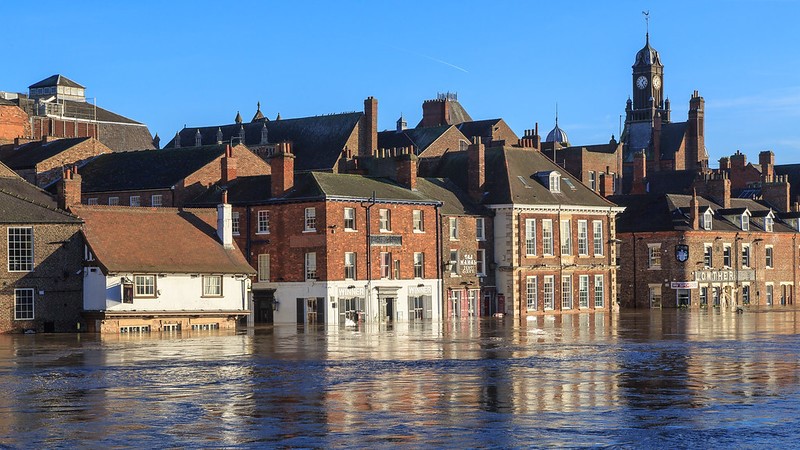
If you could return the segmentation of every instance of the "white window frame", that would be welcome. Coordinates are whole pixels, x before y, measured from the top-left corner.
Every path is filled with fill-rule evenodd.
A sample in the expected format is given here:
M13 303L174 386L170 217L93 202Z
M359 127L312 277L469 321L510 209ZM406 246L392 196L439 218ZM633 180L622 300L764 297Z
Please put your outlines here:
M772 217L768 216L767 215L764 219L764 227L765 231L769 232L773 232L774 220Z
M555 297L554 292L554 275L545 275L543 284L544 304L544 310L553 310Z
M568 310L573 309L572 275L562 275L561 286L561 310Z
M525 219L525 248L526 256L534 256L537 254L536 241L536 223L535 219Z
M579 275L579 309L584 309L589 308L589 275Z
M34 241L35 237L33 227L7 227L7 266L8 272L32 272L35 267L35 262Z
M423 252L415 252L413 258L414 256L414 278L421 279L425 277L424 256L425 256Z
M561 174L556 171L552 171L548 177L549 181L549 188L550 192L555 193L560 193L561 191L560 182L561 178Z
M713 267L713 244L709 243L704 243L704 249L703 262L705 268L709 268Z
M711 211L710 210L706 210L701 217L702 217L702 221L701 226L704 230L712 230L713 226L713 216Z
M379 232L389 232L392 230L391 225L391 210L383 208L385 209L379 209Z
M742 268L749 268L750 266L750 246L749 244L745 244L743 243L741 247L741 264Z
M459 232L458 227L458 218L456 217L449 217L449 240L454 241L458 240L458 236Z
M593 170L588 172L589 176L589 186L591 190L596 191L597 189L597 183L596 174Z
M560 221L560 250L562 255L572 255L572 244L571 223L572 222L568 219Z
M415 209L412 213L413 232L418 233L424 233L424 211Z
M588 222L585 220L577 220L578 228L578 254L581 256L588 256Z
M649 303L651 308L656 308L654 307L663 308L663 301L661 288L660 284L655 286L651 285L648 290L648 295ZM655 304L657 299L657 305Z
M344 257L344 278L348 280L353 280L357 279L357 257L355 252L345 252Z
M774 305L774 283L766 283L765 288L765 304L768 305Z
M479 241L484 241L486 240L485 229L485 220L483 217L479 217L477 218L476 219L476 239Z
M380 279L388 279L391 277L392 267L392 256L391 252L380 252Z
M605 304L604 275L600 274L596 274L594 277L594 304L595 308L604 308Z
M98 205L98 198L94 197L90 198L87 198L87 205L93 206Z
M163 205L163 196L160 194L155 194L151 195L151 206L154 207L162 207Z
M343 212L344 226L345 231L356 231L356 217L355 208L345 207Z
M747 213L745 212L739 217L739 221L740 227L742 231L749 231L749 217Z
M647 243L648 251L648 269L661 269L661 243Z
M543 255L548 256L554 256L554 243L553 230L552 219L541 219L542 230L543 240L542 238Z
M304 263L305 271L305 280L310 281L317 280L317 267L316 252L307 252L304 257L305 265Z
M732 266L732 249L731 244L727 243L723 244L723 267L726 268L731 268Z
M526 306L528 311L534 311L538 310L538 280L536 276L526 276Z
M476 272L477 276L481 277L486 276L486 249L476 249Z
M112 196L108 197L108 205L111 206L118 206L119 204L119 197L117 196Z
M29 320L35 320L35 290L32 288L16 288L14 291L14 320L18 321Z
M458 249L450 249L450 262L449 260L450 268L450 276L455 277L459 275L458 266L459 266L458 261Z
M257 221L256 234L270 234L269 214L269 210L258 210L257 213Z
M316 232L316 207L308 207L304 209L304 232Z
M203 297L223 297L223 277L220 275L202 275L203 285Z
M141 205L141 197L138 195L133 195L129 197L129 206L134 207L140 207Z
M232 234L237 236L240 235L240 215L238 211L232 211L232 216L231 214L232 222L231 221L232 228Z
M605 244L603 236L603 222L599 220L596 220L592 222L593 224L593 250L595 256L604 256L604 244Z
M156 276L154 275L139 274L133 276L134 280L134 290L133 294L134 298L157 298L157 293Z
M765 268L769 269L773 269L774 267L774 248L772 245L769 245L765 246Z

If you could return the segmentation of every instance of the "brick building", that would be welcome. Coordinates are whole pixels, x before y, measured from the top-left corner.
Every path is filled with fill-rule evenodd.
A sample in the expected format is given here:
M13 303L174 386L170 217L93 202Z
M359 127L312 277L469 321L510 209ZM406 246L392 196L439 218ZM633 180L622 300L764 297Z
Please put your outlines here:
M411 147L414 154L420 158L433 158L441 156L446 152L464 150L470 141L456 126L448 124L434 127L406 128L404 119L401 117L398 121L397 129L378 132L378 146L385 149Z
M0 150L11 144L10 148L12 148L16 138L17 139L24 136L32 136L31 127L26 113L13 102L0 97Z
M269 174L269 165L243 145L210 145L198 147L190 147L110 153L98 156L79 168L82 178L82 203L89 204L165 207L179 207L201 194L210 186L220 181L225 182L239 176L249 176Z
M437 217L440 203L427 197L424 192L437 189L430 181L416 179L412 154L397 155L399 173L392 179L360 175L319 172L295 173L295 157L288 142L277 145L270 159L272 170L269 176L241 177L209 191L194 202L199 206L217 203L224 189L234 209L234 237L258 272L253 288L254 322L290 322L310 324L352 325L362 322L387 322L437 319L441 317L441 292Z
M88 137L56 139L44 136L41 140L27 143L19 146L4 155L0 160L27 181L40 187L45 188L60 179L64 166L83 165L91 159L101 154L111 153L110 149L94 138Z
M764 305L793 304L794 289L798 275L798 236L800 213L776 210L766 202L749 199L731 198L730 181L725 174L712 174L695 183L696 193L692 195L670 194L651 194L615 196L609 199L627 208L618 221L618 232L620 261L619 278L622 305L629 308L690 307L740 307L750 305ZM782 189L788 193L788 184L782 183Z
M0 241L0 252L4 257L4 262L0 268L0 332L34 331L38 332L77 331L81 320L81 311L83 242L80 235L81 220L59 208L49 195L15 175L6 167L0 164L0 221L2 225L4 238Z
M614 239L616 214L622 210L570 177L562 174L562 170L535 147L485 146L473 143L467 151L447 154L429 175L449 178L492 212L494 257L490 270L494 270L496 279L497 310L518 318L534 314L574 311L609 311L616 296L616 273Z
M114 151L125 151L155 148L154 140L146 125L87 102L85 87L64 76L56 74L29 86L27 94L19 93L1 92L0 96L7 102L19 107L25 115L26 125L19 132L19 115L16 110L9 122L0 121L0 144L4 140L17 138L15 145L31 140L39 140L43 137L69 138L82 137L94 137ZM4 119L6 115L0 115L0 119ZM17 136L12 136L15 131Z

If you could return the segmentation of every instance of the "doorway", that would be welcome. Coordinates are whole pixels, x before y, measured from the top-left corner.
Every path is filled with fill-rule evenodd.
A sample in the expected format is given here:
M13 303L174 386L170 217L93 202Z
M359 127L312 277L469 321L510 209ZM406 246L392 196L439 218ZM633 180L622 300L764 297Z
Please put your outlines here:
M381 320L387 322L393 322L395 314L395 303L396 299L393 297L384 297L381 303Z
M254 324L272 324L274 321L274 317L275 301L274 297L275 289L271 289L267 290L253 290L253 306Z

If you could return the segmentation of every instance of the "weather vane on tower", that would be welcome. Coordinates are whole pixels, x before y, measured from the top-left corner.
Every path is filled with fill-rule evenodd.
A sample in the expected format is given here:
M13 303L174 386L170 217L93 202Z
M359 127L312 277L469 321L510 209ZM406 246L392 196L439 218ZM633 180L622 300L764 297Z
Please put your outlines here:
M649 14L650 14L649 10L646 11L642 11L642 13L645 17L646 25L646 31L649 36Z

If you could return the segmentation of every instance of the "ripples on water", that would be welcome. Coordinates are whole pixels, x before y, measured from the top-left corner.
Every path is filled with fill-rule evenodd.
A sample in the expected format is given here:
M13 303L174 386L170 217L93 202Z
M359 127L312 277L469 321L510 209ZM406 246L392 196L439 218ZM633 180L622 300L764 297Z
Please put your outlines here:
M798 397L798 310L775 309L736 314L716 311L675 311L542 317L517 325L508 320L465 321L360 329L304 329L293 326L264 327L237 334L216 333L142 336L38 335L0 336L0 447L144 446L149 447L451 447L529 447L543 446L649 448L732 448L796 446L800 408Z

